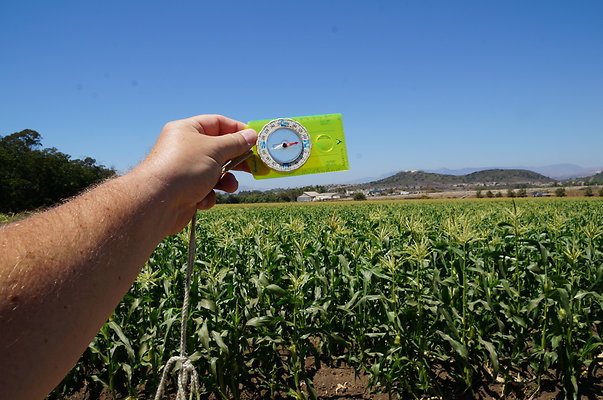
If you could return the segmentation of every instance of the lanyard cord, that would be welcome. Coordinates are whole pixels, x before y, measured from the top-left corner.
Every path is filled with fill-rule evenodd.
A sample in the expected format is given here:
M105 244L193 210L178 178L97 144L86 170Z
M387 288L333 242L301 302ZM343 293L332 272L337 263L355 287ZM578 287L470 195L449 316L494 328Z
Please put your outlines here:
M182 310L181 321L180 352L179 356L174 356L169 359L165 365L161 380L159 386L155 395L154 400L160 400L163 396L168 373L171 371L175 363L181 362L182 364L178 374L178 388L176 396L176 400L187 400L194 392L199 400L200 388L198 374L191 361L186 354L186 336L190 298L190 292L191 278L195 259L196 247L196 210L190 222L190 233L188 247L188 254L187 271L185 280L184 295ZM249 151L225 163L221 170L223 174L235 167L246 159L253 153L250 149Z
M181 362L182 364L178 374L178 388L176 396L176 400L186 400L189 394L195 393L198 399L200 388L199 383L198 374L191 361L186 354L186 334L189 310L191 277L194 264L196 249L196 211L190 222L190 232L188 248L188 254L187 271L185 280L183 306L182 305L180 346L180 352L179 356L174 356L169 359L165 365L161 380L159 386L155 395L154 400L159 400L162 398L168 374L176 362Z

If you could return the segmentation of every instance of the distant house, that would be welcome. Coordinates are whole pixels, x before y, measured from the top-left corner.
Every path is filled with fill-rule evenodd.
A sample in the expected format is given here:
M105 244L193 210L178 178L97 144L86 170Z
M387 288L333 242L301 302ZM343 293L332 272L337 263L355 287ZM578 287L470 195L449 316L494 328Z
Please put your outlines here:
M297 202L309 202L314 201L314 199L320 194L316 192L305 192L301 195L297 197Z
M313 201L313 197L310 196L304 193L304 194L301 195L297 197L297 202L309 202Z
M368 193L369 196L377 196L382 195L386 192L383 190L370 190Z
M297 201L300 202L321 201L339 199L342 197L337 193L328 193L308 192L304 192L303 194L297 197Z
M313 200L318 201L323 201L328 200L339 199L340 197L341 196L337 193L321 193Z

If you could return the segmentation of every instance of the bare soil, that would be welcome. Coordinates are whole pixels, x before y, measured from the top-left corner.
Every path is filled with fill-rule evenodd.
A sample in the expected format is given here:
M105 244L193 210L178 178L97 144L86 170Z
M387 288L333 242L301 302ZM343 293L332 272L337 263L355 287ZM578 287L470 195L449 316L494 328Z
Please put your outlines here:
M425 396L422 400L503 400L563 400L563 392L560 383L551 377L542 380L540 393L536 393L536 382L509 384L505 386L501 383L479 385L470 393L464 393L456 394L451 392L444 396L429 397ZM368 384L368 377L363 374L357 375L351 367L332 368L323 366L314 376L314 385L320 400L369 400L387 400L391 397L384 393L372 393L367 390ZM603 370L599 369L594 379L581 381L580 386L582 393L579 400L603 400ZM104 389L99 393L94 393L87 383L79 391L63 400L112 400L110 392ZM242 398L249 399L267 399L270 397L251 393L245 393ZM175 393L172 389L170 399L175 400ZM139 397L140 400L147 400L153 397ZM391 399L406 399L401 397L392 396ZM117 399L126 399L128 396L118 396ZM212 395L209 400L213 399Z

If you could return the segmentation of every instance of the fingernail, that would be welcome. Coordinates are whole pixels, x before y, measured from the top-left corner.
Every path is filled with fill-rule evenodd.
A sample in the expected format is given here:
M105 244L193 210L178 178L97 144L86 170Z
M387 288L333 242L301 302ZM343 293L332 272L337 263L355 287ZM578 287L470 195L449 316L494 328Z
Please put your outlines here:
M246 129L239 132L241 133L241 134L249 145L253 145L256 143L257 137L257 133L252 129Z

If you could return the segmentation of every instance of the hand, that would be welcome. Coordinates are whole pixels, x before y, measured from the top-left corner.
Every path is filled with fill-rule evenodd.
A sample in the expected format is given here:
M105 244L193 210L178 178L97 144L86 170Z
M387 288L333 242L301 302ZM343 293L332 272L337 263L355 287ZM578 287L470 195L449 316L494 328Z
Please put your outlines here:
M232 192L237 191L238 183L235 177L231 173L222 174L222 166L229 160L244 153L254 145L257 139L257 133L250 129L244 129L245 124L219 115L203 115L171 122L165 125L159 138L148 156L133 173L142 174L145 178L151 178L158 182L160 189L165 195L175 218L168 234L176 233L182 229L191 218L196 209L210 209L215 203L216 199L214 189ZM235 169L250 171L244 166Z

